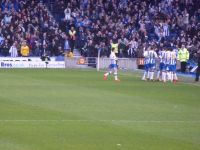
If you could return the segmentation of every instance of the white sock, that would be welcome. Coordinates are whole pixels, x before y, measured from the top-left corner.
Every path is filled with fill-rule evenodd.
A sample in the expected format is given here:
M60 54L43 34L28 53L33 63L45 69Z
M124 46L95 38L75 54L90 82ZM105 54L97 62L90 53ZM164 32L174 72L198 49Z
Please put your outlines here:
M163 82L166 82L166 72L162 72L162 78Z
M171 81L171 72L169 72L168 75L169 81Z
M157 79L160 79L160 71L158 71L157 74Z
M117 73L114 73L114 79L117 80L118 80Z
M144 81L146 78L147 71L145 71L142 78Z
M167 72L167 80L171 80L170 73L171 72Z
M151 78L150 77L150 73L151 72L147 71L147 79Z
M117 76L113 77L116 79L114 80L118 80L118 77Z
M108 76L109 74L109 72L108 72L104 74L104 76Z
M173 82L173 72L170 72L171 82Z
M152 72L152 81L154 78L154 72Z
M149 78L151 81L152 76L152 72L149 72Z
M176 73L174 73L174 80L178 80L178 78Z
M150 75L150 80L153 80L154 78L154 72L151 72Z

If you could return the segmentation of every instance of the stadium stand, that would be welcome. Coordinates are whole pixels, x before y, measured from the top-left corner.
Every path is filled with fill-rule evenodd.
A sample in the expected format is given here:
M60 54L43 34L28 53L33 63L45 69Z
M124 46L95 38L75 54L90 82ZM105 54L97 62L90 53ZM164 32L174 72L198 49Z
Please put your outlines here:
M44 54L47 54L51 56L58 55L62 54L63 50L63 44L64 34L59 30L59 26L54 19L50 14L47 9L42 3L41 1L35 0L28 0L24 1L20 0L2 0L1 3L0 16L1 20L0 31L0 54L3 56L10 56L9 51L10 47L14 42L18 43L17 47L19 56L22 56L20 49L22 43L25 42L27 43L30 49L30 53L26 56L40 56Z
M18 47L20 47L20 43L25 40L30 48L30 56L39 56L45 53L51 56L55 56L62 55L67 41L71 46L73 41L73 46L80 51L83 56L92 57L96 57L98 50L101 50L101 57L109 55L112 44L118 44L118 57L142 57L142 53L145 46L153 43L157 46L157 50L167 45L178 49L182 43L185 43L190 53L190 58L192 59L194 55L193 55L200 47L200 3L196 0L118 0L44 0L28 0L24 1L20 0L2 0L1 3L0 16L1 20L0 33L0 54L3 56L9 56L9 48L16 40L19 44ZM75 36L70 36L70 31L71 27L75 27Z

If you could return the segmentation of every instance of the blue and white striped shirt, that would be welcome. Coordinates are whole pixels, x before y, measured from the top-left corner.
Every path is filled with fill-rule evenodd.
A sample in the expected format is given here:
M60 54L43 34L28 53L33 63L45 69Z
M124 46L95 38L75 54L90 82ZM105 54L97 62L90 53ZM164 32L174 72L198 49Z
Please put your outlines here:
M157 54L154 50L150 50L149 52L148 50L149 62L151 64L155 64L156 62Z
M164 63L165 65L166 59L166 51L162 50L164 51L160 51L159 53L160 63Z
M176 65L177 56L175 51L172 51L170 57L170 65Z

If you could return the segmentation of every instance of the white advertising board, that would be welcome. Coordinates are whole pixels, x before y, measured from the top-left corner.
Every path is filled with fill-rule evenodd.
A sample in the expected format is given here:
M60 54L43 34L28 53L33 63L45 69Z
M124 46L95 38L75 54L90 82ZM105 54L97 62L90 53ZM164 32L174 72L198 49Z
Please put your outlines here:
M39 58L0 58L0 68L46 68L46 63ZM55 61L55 59L50 59L52 60L48 62L47 67L48 68L65 68L65 62L63 61Z
M0 64L0 68L46 68L46 63L41 61L42 62L16 62L8 61L4 62L6 61L2 62L1 60ZM59 62L53 61L55 62L48 62L47 67L48 68L65 68L65 63L63 62Z

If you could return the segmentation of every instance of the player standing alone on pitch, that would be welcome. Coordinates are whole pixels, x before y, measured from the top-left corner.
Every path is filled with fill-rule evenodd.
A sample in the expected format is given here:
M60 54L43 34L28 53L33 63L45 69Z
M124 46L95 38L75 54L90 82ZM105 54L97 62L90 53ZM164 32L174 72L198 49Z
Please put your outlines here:
M104 74L104 80L107 80L108 75L112 74L113 72L114 76L115 81L120 81L118 78L118 73L117 62L117 58L115 54L115 51L114 50L116 49L112 48L110 56L111 64L109 66L109 71L108 72Z

